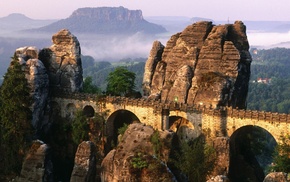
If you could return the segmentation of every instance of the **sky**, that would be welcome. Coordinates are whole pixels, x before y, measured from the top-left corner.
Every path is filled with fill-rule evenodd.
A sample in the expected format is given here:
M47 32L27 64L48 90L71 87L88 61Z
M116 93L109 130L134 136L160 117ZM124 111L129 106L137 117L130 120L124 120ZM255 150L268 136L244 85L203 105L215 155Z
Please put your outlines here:
M174 16L197 17L209 18L215 20L226 21L230 20L231 21L240 20L244 21L249 20L257 20L286 21L290 21L290 13L289 9L290 5L290 0L0 0L0 17L4 17L12 13L21 13L33 19L64 19L71 15L74 10L84 7L101 7L105 6L110 7L115 7L122 6L131 10L141 9L144 17L153 16Z

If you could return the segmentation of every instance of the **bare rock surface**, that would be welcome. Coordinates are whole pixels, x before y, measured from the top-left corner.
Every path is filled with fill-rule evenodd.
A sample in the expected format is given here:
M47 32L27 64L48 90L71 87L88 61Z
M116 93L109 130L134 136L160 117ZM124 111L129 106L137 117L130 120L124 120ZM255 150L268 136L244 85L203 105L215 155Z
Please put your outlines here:
M241 108L246 108L246 99L250 74L251 57L249 51L249 45L246 34L246 28L242 21L237 21L233 24L219 25L213 25L211 22L201 21L188 26L181 32L171 36L162 53L162 49L156 51L159 46L155 41L146 64L151 65L145 67L145 71L143 85L144 92L152 99L156 99L161 98L162 101L174 101L177 97L179 102L193 104L200 104L213 107L220 106L231 106ZM152 64L152 58L158 58L157 64ZM162 55L160 60L160 53Z
M23 163L21 172L20 177L15 181L24 182L40 182L38 181L52 182L53 180L53 169L52 162L47 158L49 149L47 145L40 141L34 141Z
M167 161L168 160L173 133L166 131L159 132L160 140L163 145L162 149L159 150L162 151L159 159L155 156L157 155L154 151L152 142L150 140L151 136L154 135L154 129L150 126L146 126L140 123L130 124L122 138L116 149L110 151L105 158L102 163L102 172L101 177L103 182L116 181L136 181L141 182L160 181L176 181L173 175L169 170L163 161Z
M19 62L24 68L25 76L28 81L29 86L31 90L31 95L33 99L32 108L32 112L33 116L32 123L34 127L38 130L44 125L48 122L48 115L49 109L48 105L49 91L49 80L47 71L42 61L38 59L38 49L35 47L30 47L22 47L17 49L15 53L18 56Z
M47 63L48 70L50 79L51 87L64 90L66 91L75 92L82 90L83 77L82 74L81 51L79 42L77 38L69 31L65 29L63 29L58 32L52 36L53 45L50 48L51 51L50 56L51 56Z
M211 179L207 180L207 182L230 182L230 181L227 177L222 175L217 175L219 176L212 177Z
M95 181L96 173L96 157L95 152L96 154L96 148L93 142L87 141L85 141L80 144L79 144L75 157L75 162L71 177L71 182L80 182L78 181L88 182Z
M263 182L285 182L289 181L287 179L287 174L282 172L271 172L273 173L269 173L265 178Z

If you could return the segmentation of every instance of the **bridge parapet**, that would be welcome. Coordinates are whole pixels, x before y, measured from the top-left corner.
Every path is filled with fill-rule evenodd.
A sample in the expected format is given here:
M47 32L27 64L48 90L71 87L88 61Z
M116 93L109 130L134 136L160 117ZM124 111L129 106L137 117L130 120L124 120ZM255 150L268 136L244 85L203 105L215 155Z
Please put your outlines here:
M179 110L188 113L197 112L211 115L215 116L226 113L227 117L241 118L256 120L263 120L271 122L290 122L290 114L280 113L275 113L262 111L248 110L235 109L230 107L221 107L215 108L207 107L200 105L195 105L189 104L170 101L171 102L162 102L159 100L153 100L142 98L137 98L139 99L125 97L115 96L102 96L94 94L80 93L75 93L67 92L57 91L52 94L53 97L70 99L81 100L107 102L114 104L127 106L128 105L140 107L153 107L155 112L160 112L165 109L170 111L174 111Z

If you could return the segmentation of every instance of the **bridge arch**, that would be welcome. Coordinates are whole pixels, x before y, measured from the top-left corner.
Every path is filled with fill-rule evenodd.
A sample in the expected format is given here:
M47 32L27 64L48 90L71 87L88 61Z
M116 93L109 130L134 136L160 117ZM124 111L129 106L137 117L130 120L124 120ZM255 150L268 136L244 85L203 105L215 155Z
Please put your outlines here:
M247 181L247 179L255 181L260 181L264 179L267 166L271 165L273 160L272 155L277 144L277 142L272 134L268 131L261 127L252 125L245 125L236 130L230 137L230 157L229 174L230 178L234 181Z
M175 132L178 136L180 140L190 140L198 137L200 134L195 128L192 122L191 122L187 119L183 117L179 116L170 116L169 119L169 129Z
M95 113L95 112L94 108L90 105L86 105L83 109L83 114L88 117L94 117Z
M128 110L122 109L121 109L112 113L108 118L106 124L107 145L106 147L108 152L112 147L112 146L116 146L118 142L118 129L124 126L124 124L126 124L128 125L133 123L140 122L140 119L132 112Z

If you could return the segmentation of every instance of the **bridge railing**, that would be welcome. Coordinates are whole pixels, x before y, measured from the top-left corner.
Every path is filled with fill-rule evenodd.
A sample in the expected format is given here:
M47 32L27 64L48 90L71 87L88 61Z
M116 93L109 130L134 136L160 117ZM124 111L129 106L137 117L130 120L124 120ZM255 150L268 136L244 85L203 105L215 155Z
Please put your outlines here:
M120 105L128 105L140 107L153 107L155 112L158 112L166 109L170 111L175 111L177 110L190 113L190 112L201 113L212 115L221 115L229 117L234 117L243 119L244 118L259 120L263 120L271 122L290 122L290 114L280 113L276 113L260 111L251 110L235 109L231 107L220 107L216 108L206 107L203 105L198 105L182 103L170 101L152 100L144 98L132 98L116 96L108 96L92 94L82 93L78 92L74 93L69 92L57 91L52 94L52 97L69 99L80 100L85 100L107 102Z

